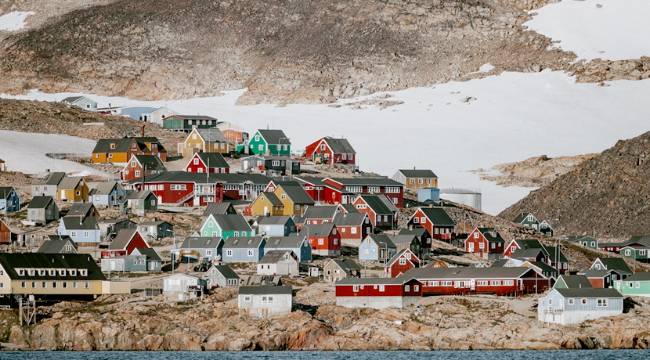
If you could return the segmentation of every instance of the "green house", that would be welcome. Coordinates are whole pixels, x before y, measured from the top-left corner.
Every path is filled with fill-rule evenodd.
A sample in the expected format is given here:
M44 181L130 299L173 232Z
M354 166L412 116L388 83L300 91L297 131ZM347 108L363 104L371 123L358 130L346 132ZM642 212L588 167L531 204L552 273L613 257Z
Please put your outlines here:
M195 115L172 115L163 119L163 129L174 131L191 132L194 127L201 129L213 128L215 127L220 123L217 119L209 116Z
M204 221L200 229L200 233L202 237L220 237L225 240L231 237L251 237L255 235L254 231L243 216L239 214L225 214L221 215L209 214Z
M621 248L619 253L624 257L638 261L646 262L650 261L650 247L634 244L636 245L629 245Z
M622 295L627 296L641 296L650 297L650 272L638 272L627 278L622 280L614 280L614 288L618 290Z
M291 144L289 139L282 130L268 130L260 129L250 139L248 146L250 154L261 155L271 155L290 156L291 152Z
M569 236L567 240L568 241L590 249L597 249L599 248L599 244L598 239L595 238L591 236L585 235L579 235L575 236Z

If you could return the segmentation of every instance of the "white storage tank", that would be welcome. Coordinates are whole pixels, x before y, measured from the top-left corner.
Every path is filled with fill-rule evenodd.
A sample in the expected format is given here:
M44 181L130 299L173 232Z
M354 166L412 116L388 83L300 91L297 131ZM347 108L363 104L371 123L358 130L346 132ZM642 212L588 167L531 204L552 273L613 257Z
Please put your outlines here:
M480 191L476 190L456 188L451 188L447 189L440 189L440 198L446 200L465 205L473 208L478 210L482 210L482 195Z

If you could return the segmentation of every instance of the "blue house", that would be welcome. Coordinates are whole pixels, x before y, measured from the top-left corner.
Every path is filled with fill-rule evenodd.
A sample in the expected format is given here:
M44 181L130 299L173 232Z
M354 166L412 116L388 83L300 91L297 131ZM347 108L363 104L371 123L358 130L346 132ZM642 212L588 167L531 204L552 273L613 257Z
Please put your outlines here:
M269 237L266 242L265 248L265 252L276 250L277 251L292 251L296 256L299 262L304 263L312 261L312 249L309 240L303 235L293 234L289 236L273 237Z
M397 252L397 247L388 235L382 234L370 234L359 244L359 260L368 262L371 261L386 262L394 256Z
M97 221L94 216L89 216L85 217L79 216L69 215L61 218L57 232L60 235L67 235L77 244L96 244L100 242L101 238L101 232Z
M0 187L0 213L6 214L16 212L20 210L20 199L18 194L13 187Z
M91 190L90 195L90 201L97 207L109 207L118 206L126 200L127 193L126 192L122 185L115 181L107 181L99 184L96 188Z
M266 242L264 238L260 236L256 236L252 237L231 237L227 239L224 239L224 243L222 249L222 262L227 263L257 263L263 257L265 249Z
M297 231L296 226L293 219L289 216L261 216L256 220L257 226L257 233L261 235L274 236L287 236L292 233L296 233Z

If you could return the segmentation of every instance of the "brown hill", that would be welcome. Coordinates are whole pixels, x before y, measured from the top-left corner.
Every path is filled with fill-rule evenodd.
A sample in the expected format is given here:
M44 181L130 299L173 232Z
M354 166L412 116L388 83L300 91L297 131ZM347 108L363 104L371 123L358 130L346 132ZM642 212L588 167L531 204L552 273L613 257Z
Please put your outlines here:
M23 32L11 35L0 43L0 91L21 92L29 88L38 88L48 91L79 91L153 99L217 94L222 90L248 87L250 91L244 101L325 101L378 91L398 89L463 78L488 62L497 70L536 71L545 68L564 68L575 58L572 54L550 49L550 40L539 34L525 30L521 25L529 16L527 11L545 4L549 0L403 0L233 0L211 1L179 0L97 1L106 5L77 8L77 1L70 1L70 11Z
M565 234L593 234L610 237L621 238L637 234L646 234L650 232L650 162L650 132L635 138L618 142L615 146L578 166L566 174L561 176L548 185L541 188L499 214L507 219L513 219L519 212L532 212L542 219L548 219L555 224L555 230Z

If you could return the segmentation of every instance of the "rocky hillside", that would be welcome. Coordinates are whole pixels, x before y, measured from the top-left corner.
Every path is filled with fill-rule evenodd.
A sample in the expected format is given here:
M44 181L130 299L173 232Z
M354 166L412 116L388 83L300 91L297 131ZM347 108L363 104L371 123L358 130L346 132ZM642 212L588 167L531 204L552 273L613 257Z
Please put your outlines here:
M151 99L218 94L221 90L248 87L250 91L242 101L330 101L337 98L442 82L467 77L485 63L494 64L495 70L536 71L546 68L566 68L575 55L557 50L549 50L550 40L520 26L529 16L527 11L543 5L549 0L403 0L241 0L203 1L181 0L121 0L71 11L25 31L10 36L0 43L0 72L7 75L0 82L0 91L20 92L28 88L39 88L49 92L62 91L82 91Z
M7 130L25 132L63 134L96 140L101 138L131 136L140 136L142 129L143 123L120 116L108 116L85 111L60 103L0 99L0 130ZM158 137L169 152L175 152L176 145L183 135L166 131L156 124L145 124L145 135Z
M556 225L556 230L564 234L590 234L618 238L647 233L650 226L650 188L647 183L650 176L650 132L629 140L620 141L613 147L599 155L581 164L565 175L561 176L550 184L539 189L506 210L500 215L508 219L514 218L520 212L533 212L540 218L552 220Z

